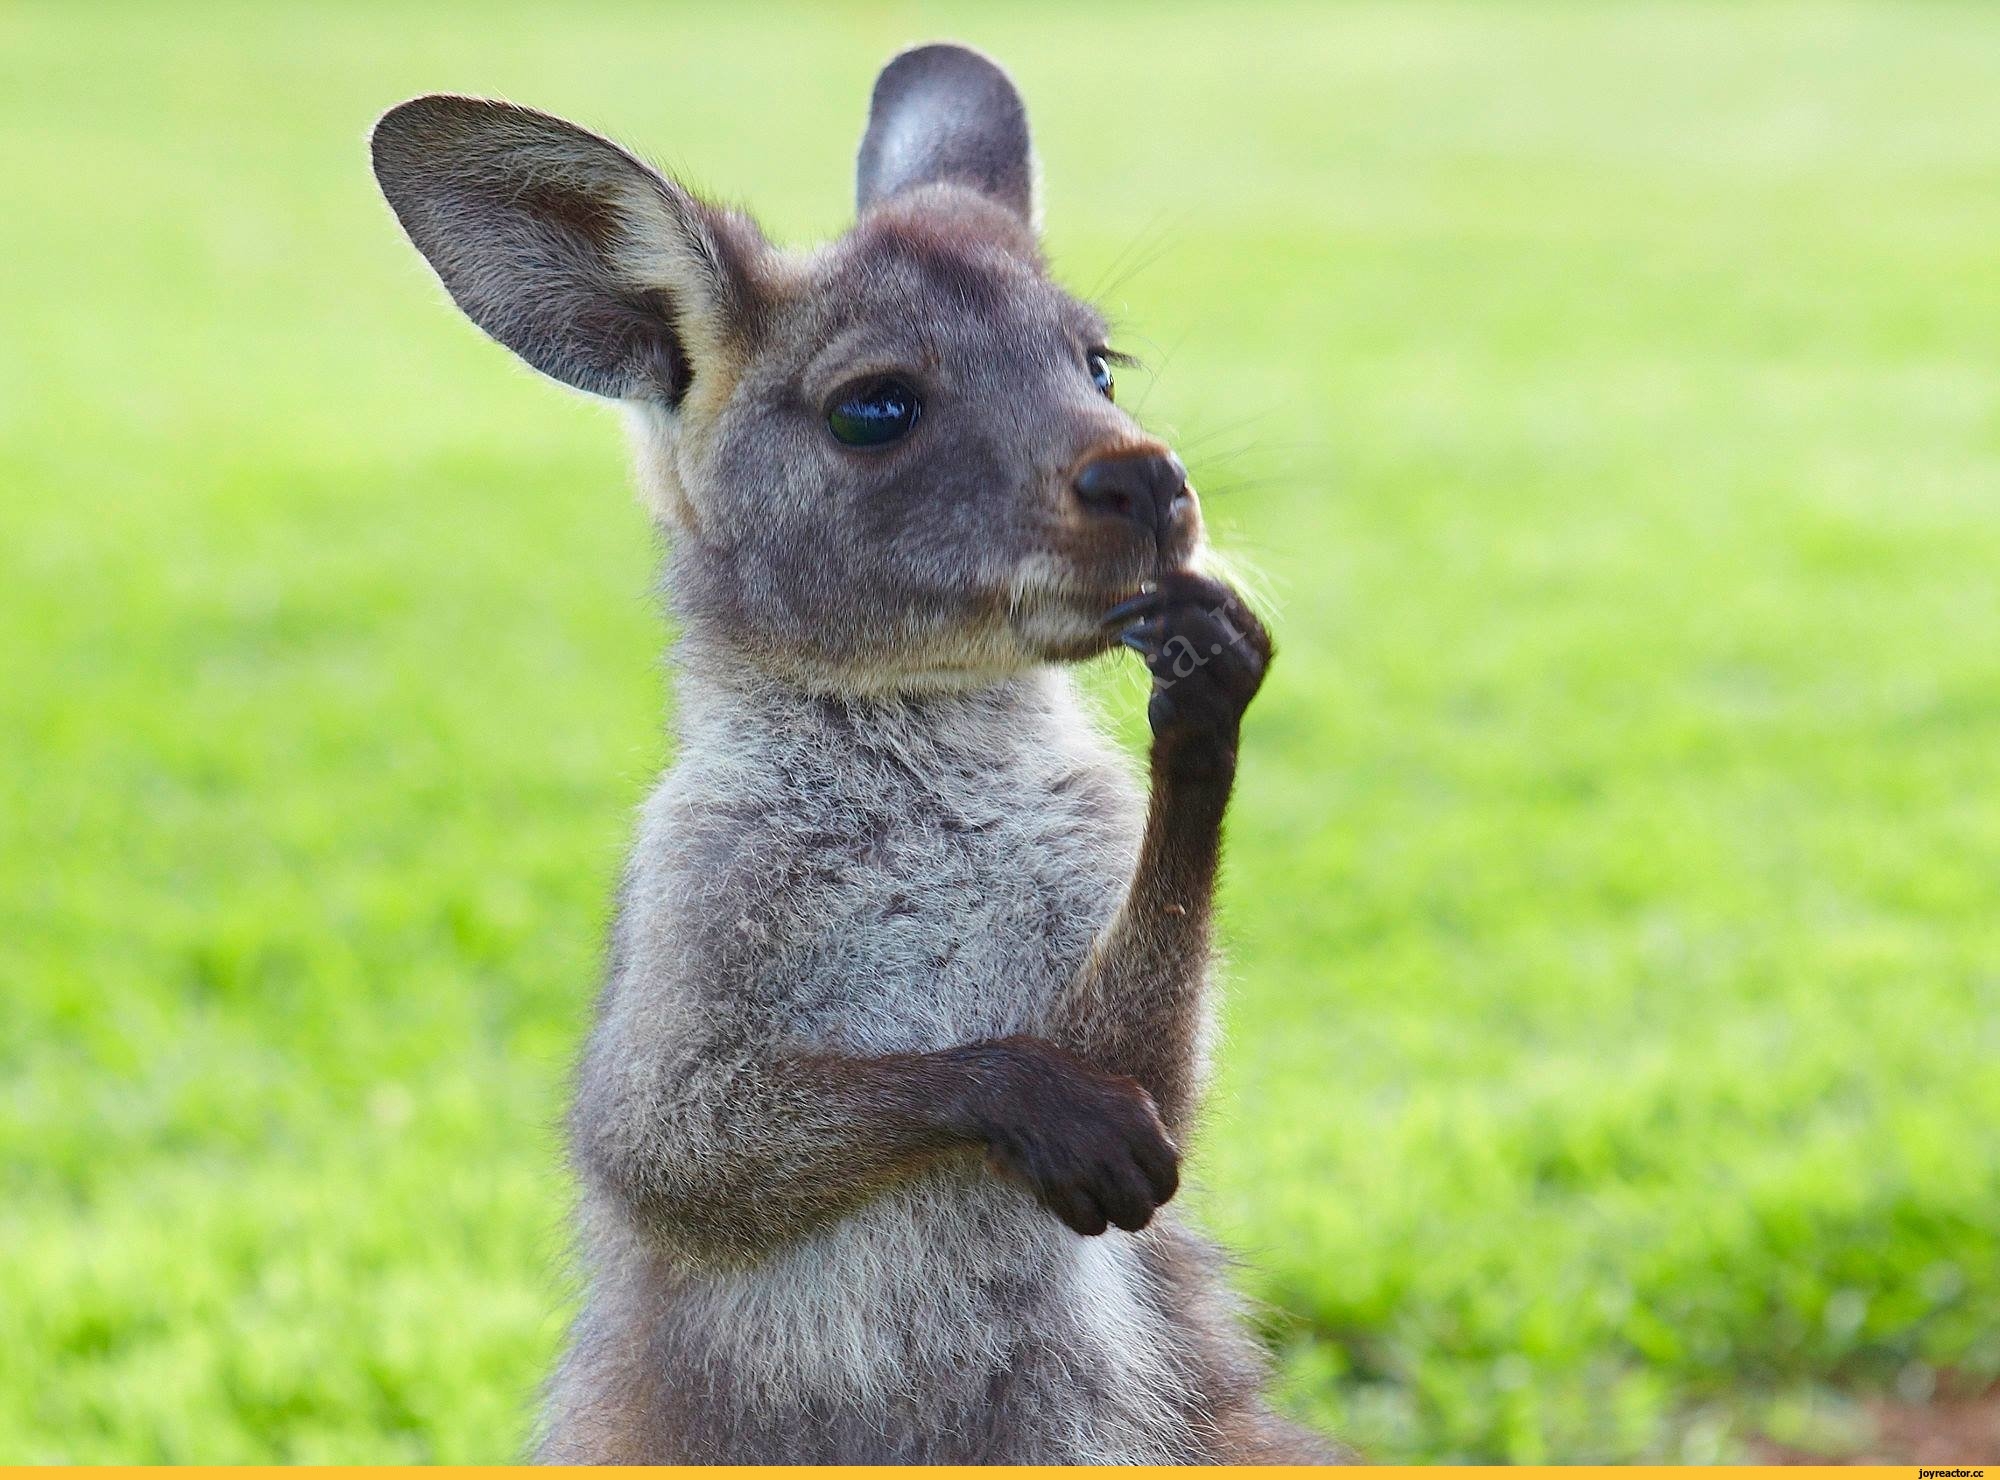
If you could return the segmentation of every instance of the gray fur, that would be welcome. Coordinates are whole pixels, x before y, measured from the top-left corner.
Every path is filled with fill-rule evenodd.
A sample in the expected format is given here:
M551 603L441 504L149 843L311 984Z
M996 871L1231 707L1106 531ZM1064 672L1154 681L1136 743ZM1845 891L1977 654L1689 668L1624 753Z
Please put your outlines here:
M1169 1207L1175 1147L1192 1125L1210 1027L1208 908L1240 717L1270 657L1268 639L1226 589L1194 573L1203 545L1192 491L1156 529L1092 512L1072 486L1093 459L1166 454L1092 385L1087 363L1106 326L1046 277L1034 234L1025 115L1005 74L974 52L932 46L896 59L879 85L860 170L863 219L829 247L788 254L605 142L538 114L460 99L421 99L391 112L376 132L377 172L410 236L473 319L543 371L628 404L642 487L671 539L668 597L683 633L675 656L679 755L642 813L571 1121L588 1294L545 1408L541 1457L560 1461L1243 1461L1324 1457L1324 1445L1272 1416L1259 1397L1263 1369L1211 1250ZM1149 794L1099 735L1061 665L1111 646L1104 611L1152 580L1158 612L1127 631L1159 679ZM855 378L891 372L921 387L924 416L905 444L859 454L827 436L823 407ZM1204 620L1237 640L1176 688L1158 645Z

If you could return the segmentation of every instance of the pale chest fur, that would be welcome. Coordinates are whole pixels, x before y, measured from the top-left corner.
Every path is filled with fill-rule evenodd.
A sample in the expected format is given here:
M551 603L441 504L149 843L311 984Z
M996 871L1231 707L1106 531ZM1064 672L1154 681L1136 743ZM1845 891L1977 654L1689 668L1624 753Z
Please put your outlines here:
M638 936L673 965L657 977L757 1033L865 1053L930 1049L1042 1029L1050 1003L1075 975L1130 878L1143 820L1139 791L1125 764L1098 735L1063 675L1049 672L985 696L866 709L751 691L683 696L684 756L650 805L628 907L654 919ZM1045 1447L1021 1458L1112 1461L1176 1459L1191 1442L1178 1412L1183 1380L1134 1235L1077 1238L1021 1189L994 1179L971 1153L947 1161L749 1268L680 1273L674 1337L695 1369L728 1371L779 1405L828 1404L822 1424L861 1424L873 1449L925 1459L922 1436L963 1430L1014 1410Z
M678 820L708 815L709 846L734 852L720 897L697 863L686 879L680 906L712 911L736 979L745 983L759 1017L782 1036L864 1052L933 1048L1040 1029L1046 1006L1077 971L1095 935L1116 908L1137 847L1142 820L1138 792L1122 760L1098 737L1063 676L1051 672L999 693L861 709L849 704L750 705L720 734L722 716L699 707L688 718L690 763L672 773L654 807L662 833ZM733 834L714 836L717 815Z

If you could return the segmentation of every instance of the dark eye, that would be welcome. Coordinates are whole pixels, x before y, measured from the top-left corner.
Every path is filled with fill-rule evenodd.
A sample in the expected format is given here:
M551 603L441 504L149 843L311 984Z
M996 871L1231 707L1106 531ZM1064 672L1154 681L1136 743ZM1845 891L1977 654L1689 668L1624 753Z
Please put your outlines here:
M1105 353L1093 351L1087 358L1087 364L1093 383L1102 395L1108 400L1115 399L1113 373Z
M914 389L895 378L881 378L864 382L841 394L827 411L827 424L835 439L848 447L867 448L884 446L906 437L917 423L921 405Z

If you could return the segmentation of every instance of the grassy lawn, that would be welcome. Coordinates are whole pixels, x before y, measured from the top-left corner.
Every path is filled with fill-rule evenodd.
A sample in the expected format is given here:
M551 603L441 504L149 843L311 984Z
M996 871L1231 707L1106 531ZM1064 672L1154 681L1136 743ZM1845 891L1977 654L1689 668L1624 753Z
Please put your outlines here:
M375 111L429 88L507 94L624 135L798 239L840 226L868 80L893 47L933 33L978 40L1012 64L1036 110L1056 260L1105 299L1156 373L1125 396L1188 448L1220 538L1263 572L1284 657L1252 721L1227 887L1231 1037L1194 1196L1243 1251L1296 1407L1382 1459L1706 1459L1867 1446L1871 1394L1907 1402L2000 1377L2000 11L1932 5L1607 8L1529 4L1015 8L443 4L122 8L0 2L0 1237L0 1461L505 1460L564 1319L563 1179L553 1133L631 810L665 756L652 537L629 491L613 417L518 370L449 311L373 194L361 140ZM1098 680L1134 740L1138 686L1123 668Z

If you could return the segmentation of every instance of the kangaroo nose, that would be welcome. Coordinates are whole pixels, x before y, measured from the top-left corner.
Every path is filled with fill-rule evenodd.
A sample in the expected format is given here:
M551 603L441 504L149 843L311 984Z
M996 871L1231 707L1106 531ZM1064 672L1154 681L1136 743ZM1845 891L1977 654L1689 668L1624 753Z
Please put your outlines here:
M1092 458L1077 474L1072 487L1085 507L1095 512L1131 520L1162 536L1182 509L1186 485L1186 469L1176 455L1163 451L1125 451Z

